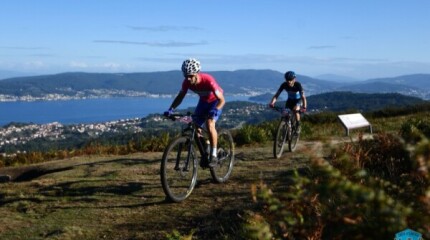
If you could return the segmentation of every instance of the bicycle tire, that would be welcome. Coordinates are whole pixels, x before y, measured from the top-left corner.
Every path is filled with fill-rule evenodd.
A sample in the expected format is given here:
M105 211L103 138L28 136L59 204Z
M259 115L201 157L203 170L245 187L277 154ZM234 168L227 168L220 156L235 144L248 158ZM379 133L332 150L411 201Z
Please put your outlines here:
M299 141L300 134L298 132L297 134L296 124L297 126L296 121L291 121L291 133L289 137L288 146L290 152L292 152L296 149L298 141Z
M293 131L291 135L291 140L288 141L288 143L289 151L292 152L296 149L297 145L297 144L299 140L300 135L294 131Z
M190 196L197 182L197 157L195 147L190 141L190 137L178 137L170 142L163 154L160 171L162 188L168 200L175 202L181 202ZM189 158L188 167L186 166L187 158ZM178 159L178 167L176 163Z
M234 164L234 143L231 134L228 130L219 130L218 133L218 145L217 147L218 163L216 167L210 168L211 175L215 183L223 183L227 181L231 175Z
M288 128L288 126L284 120L281 120L279 124L277 129L276 134L274 141L273 150L274 158L279 159L282 155L284 150L285 144L285 142L287 138Z

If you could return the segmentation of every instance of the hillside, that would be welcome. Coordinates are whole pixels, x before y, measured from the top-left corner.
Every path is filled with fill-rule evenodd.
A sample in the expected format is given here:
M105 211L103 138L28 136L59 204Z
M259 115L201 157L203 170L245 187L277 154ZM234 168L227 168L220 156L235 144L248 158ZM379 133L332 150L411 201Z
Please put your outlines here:
M285 187L277 181L292 174L292 169L304 168L310 160L302 154L313 146L321 146L304 142L295 154L286 153L281 160L272 159L271 146L236 148L236 161L232 176L226 184L213 184L208 170L199 169L198 185L189 198L181 204L167 203L160 183L159 172L161 153L150 153L113 157L95 157L71 159L41 164L25 168L0 168L0 173L9 173L16 182L1 184L0 197L0 213L3 217L0 221L0 239L5 240L44 239L79 239L83 240L104 239L155 239L166 239L166 234L171 234L176 230L186 234L194 231L198 239L218 239L229 234L234 237L240 226L241 217L246 209L252 209L254 204L251 197L251 186L261 180L275 184L277 190Z
M107 73L86 73L82 72L70 73L66 73L28 77L13 78L0 81L0 94L19 96L29 95L34 96L42 96L48 94L62 94L71 96L80 93L89 94L95 90L115 90L143 92L154 94L176 94L183 79L181 71L168 71L166 72L128 73L109 74ZM227 94L251 94L254 92L262 92L273 91L283 80L283 74L272 70L240 70L236 71L220 71L210 72L217 80ZM300 76L308 86L309 91L317 93L332 89L339 84L327 81L314 79L304 76Z
M399 107L412 106L418 104L428 102L416 97L408 96L397 93L372 93L374 94L366 93L340 92L333 92L329 93L324 93L307 97L309 108L318 111L345 111L354 109L363 112L373 111L391 107Z
M346 111L354 109L362 112L379 110L384 108L393 107L399 107L410 106L428 102L417 97L408 96L397 93L361 93L345 91L337 91L333 92L312 95L307 97L308 105L308 111L314 112L327 111L333 111L335 112ZM250 100L260 102L266 105L274 95L267 93L249 98ZM285 92L279 96L279 101L285 101L287 96Z
M97 239L120 240L126 239L143 240L178 239L262 239L257 237L249 238L250 231L267 232L266 218L272 229L276 229L277 223L287 217L294 218L296 213L301 220L300 224L290 221L285 230L299 236L311 236L318 234L329 237L321 239L343 239L358 230L355 240L385 239L408 227L430 236L427 231L430 209L420 208L419 196L410 196L411 189L406 189L408 194L397 196L397 186L385 181L382 187L378 181L369 187L363 185L372 184L362 171L352 176L342 175L326 163L334 157L329 154L335 145L328 145L323 142L301 140L295 153L286 153L279 159L272 158L272 143L236 148L235 165L230 179L225 184L214 184L207 170L199 169L197 185L188 199L177 205L166 200L160 184L159 172L161 153L142 153L120 156L96 156L75 158L24 167L0 168L0 174L9 174L15 182L0 183L0 234L1 240L52 239L73 239L90 240ZM402 151L389 138L385 145L389 159ZM419 215L411 214L402 206L414 205ZM335 138L333 142L347 142L353 139ZM348 219L358 213L354 226ZM275 198L273 202L264 202L264 196ZM401 169L403 167L389 166L387 171ZM315 212L323 221L313 221ZM280 203L276 197L286 196ZM268 187L270 191L265 195L263 190ZM370 239L366 229L372 230ZM277 212L272 206L281 207ZM387 225L390 221L398 224ZM320 225L327 227L314 229ZM385 167L375 170L384 171ZM336 212L333 208L343 209ZM319 189L320 193L312 192ZM361 221L362 216L367 220ZM403 179L409 176L404 174Z
M387 78L383 78L371 79L358 83L356 82L350 85L338 88L338 90L357 92L366 93L399 93L405 95L413 96L425 99L430 99L430 74L413 74L411 75L407 75L395 77Z
M430 199L426 194L430 189L428 146L429 128L429 109L405 113L406 107L390 117L379 114L368 114L374 130L374 135L367 134L367 130L353 130L351 137L345 137L343 130L335 115L319 114L303 118L301 137L295 153L287 152L278 160L273 159L271 130L275 129L277 122L264 123L259 126L248 126L235 130L235 166L228 182L222 185L214 184L208 171L199 169L197 186L187 200L179 204L174 204L165 200L160 181L160 151L140 151L119 155L112 155L100 152L95 144L96 151L88 151L89 155L81 155L59 160L16 167L0 167L0 175L9 175L12 181L0 184L0 239L10 240L31 239L239 239L262 239L248 236L252 233L273 233L281 239L288 233L300 240L315 236L321 236L315 239L347 239L353 235L357 239L386 239L406 228L417 230L426 238L430 237ZM168 136L163 135L158 139L151 138L151 143L157 145ZM277 231L278 222L288 221L285 227ZM127 148L133 148L133 144L128 141Z
M163 72L123 73L95 73L75 72L36 76L4 79L0 81L0 99L18 100L35 98L45 100L50 100L57 98L109 97L124 96L144 96L164 94L176 94L183 79L181 71L167 71ZM391 93L395 92L426 99L430 99L430 74L422 74L383 79L374 79L366 81L342 82L318 79L298 74L298 79L303 85L308 96L335 91L346 91L366 93ZM215 76L224 90L226 95L237 94L243 94L254 95L268 93L274 93L283 81L283 73L271 70L238 70L234 71L213 71L209 73Z

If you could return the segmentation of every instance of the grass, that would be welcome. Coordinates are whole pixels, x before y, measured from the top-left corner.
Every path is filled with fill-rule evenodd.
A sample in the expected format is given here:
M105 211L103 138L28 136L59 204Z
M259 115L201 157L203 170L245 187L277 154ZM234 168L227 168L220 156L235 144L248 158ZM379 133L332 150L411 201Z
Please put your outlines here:
M184 202L177 204L167 202L161 187L159 172L161 153L142 153L116 157L83 157L52 162L36 165L39 173L30 178L16 182L2 183L0 191L0 239L6 240L29 239L166 239L174 237L176 231L181 237L191 233L200 240L207 237L232 238L239 227L242 212L252 207L251 186L261 180L277 185L282 177L292 169L306 166L308 160L299 149L295 154L288 153L280 160L272 159L271 144L261 146L242 147L236 150L236 163L230 180L225 184L213 184L208 170L199 169L198 184L190 197ZM19 173L18 168L2 168L0 172L8 173L12 176Z
M0 168L0 175L5 173L11 175L16 181L0 184L0 239L120 239L179 239L188 235L193 239L239 239L244 212L256 208L252 198L252 188L262 180L274 191L282 192L288 188L286 179L291 176L294 169L305 170L311 158L328 156L321 150L330 149L324 145L332 140L349 141L363 129L353 130L351 138L344 137L344 131L338 122L307 125L305 122L302 130L303 136L295 153L286 153L279 161L272 158L272 142L236 147L236 161L231 178L226 184L213 184L209 171L199 169L198 185L189 198L184 203L174 204L166 201L161 186L159 175L161 152L140 153L123 156L98 156L80 157L15 168ZM428 113L420 115L370 119L375 133L384 130L396 132L404 121L412 117L428 119ZM332 136L328 138L323 135Z

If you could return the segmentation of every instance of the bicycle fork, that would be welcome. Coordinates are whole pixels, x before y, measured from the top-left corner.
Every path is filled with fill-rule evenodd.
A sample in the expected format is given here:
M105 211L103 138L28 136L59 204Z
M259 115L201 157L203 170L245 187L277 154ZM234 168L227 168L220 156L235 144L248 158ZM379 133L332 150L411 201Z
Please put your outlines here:
M288 124L288 131L287 140L290 141L292 140L293 134L295 130L294 131L294 127L295 129L294 124L292 119L289 119Z
M188 139L186 145L187 147L188 145L187 157L186 157L184 165L182 169L180 167L181 156L183 148L184 147L183 144L180 144L178 148L179 148L177 153L175 165L174 170L181 170L185 172L188 172L189 170L189 165L190 159L194 158L192 149L193 147L190 139Z

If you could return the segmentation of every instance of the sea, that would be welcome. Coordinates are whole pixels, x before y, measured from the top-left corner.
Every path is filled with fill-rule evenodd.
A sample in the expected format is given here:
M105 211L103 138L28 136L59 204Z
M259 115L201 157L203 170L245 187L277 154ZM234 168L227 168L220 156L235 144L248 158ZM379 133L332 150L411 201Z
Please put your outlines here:
M168 109L174 98L159 98L137 97L120 97L118 98L104 98L90 99L68 100L44 101L32 101L0 102L0 127L12 122L25 123L45 124L54 122L58 122L64 124L83 124L104 122L123 119L143 118L150 114L159 113L161 114ZM196 106L198 101L198 97L186 96L178 109L184 109ZM248 101L248 96L225 96L226 101Z

